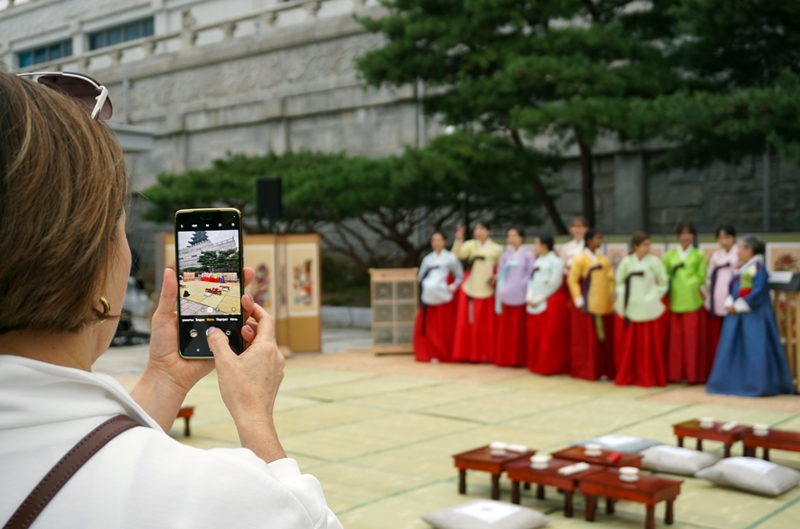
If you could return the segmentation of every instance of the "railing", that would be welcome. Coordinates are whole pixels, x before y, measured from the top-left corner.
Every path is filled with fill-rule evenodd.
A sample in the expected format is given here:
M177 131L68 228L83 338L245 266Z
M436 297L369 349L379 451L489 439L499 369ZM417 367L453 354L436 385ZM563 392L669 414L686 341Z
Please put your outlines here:
M290 12L305 12L305 21L317 20L324 4L342 4L348 0L295 0L287 2L283 2L248 14L199 26L190 9L182 11L181 29L125 42L80 54L15 70L22 71L45 70L61 70L67 65L76 66L79 71L85 72L94 69L106 68L148 59L158 55L173 53L187 53L201 46L232 40L238 37L242 28L250 29L241 36L263 33L276 27L279 19ZM357 13L365 8L368 0L349 0L351 5L350 12ZM14 5L12 0L7 9Z
M796 384L798 392L800 392L800 344L798 340L800 336L800 292L774 290L773 306L780 336L793 377L797 380Z

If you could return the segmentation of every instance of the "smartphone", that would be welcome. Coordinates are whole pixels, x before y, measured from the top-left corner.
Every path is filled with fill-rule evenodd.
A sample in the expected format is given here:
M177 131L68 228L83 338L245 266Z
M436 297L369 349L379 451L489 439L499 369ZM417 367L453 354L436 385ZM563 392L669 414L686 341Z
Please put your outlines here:
M185 358L194 359L214 358L207 344L207 331L212 327L218 328L228 336L231 349L237 354L241 354L244 345L241 333L243 322L243 312L241 304L243 285L243 270L241 213L236 209L230 208L177 210L175 217L175 242L178 283L178 321L180 355Z

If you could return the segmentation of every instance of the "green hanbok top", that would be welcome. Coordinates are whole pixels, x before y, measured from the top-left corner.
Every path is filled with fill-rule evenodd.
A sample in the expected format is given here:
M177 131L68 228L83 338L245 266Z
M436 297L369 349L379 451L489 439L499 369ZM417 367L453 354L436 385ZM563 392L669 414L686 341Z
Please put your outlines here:
M647 254L640 261L636 254L631 254L622 259L616 271L615 310L620 317L628 319L633 322L644 322L656 320L663 314L666 309L662 300L667 290L667 277L665 269L661 261L655 255Z
M678 313L694 312L702 307L704 300L700 289L706 283L707 263L704 253L696 248L690 246L687 252L679 248L673 249L667 252L663 259L663 263L670 279L669 300L671 312Z

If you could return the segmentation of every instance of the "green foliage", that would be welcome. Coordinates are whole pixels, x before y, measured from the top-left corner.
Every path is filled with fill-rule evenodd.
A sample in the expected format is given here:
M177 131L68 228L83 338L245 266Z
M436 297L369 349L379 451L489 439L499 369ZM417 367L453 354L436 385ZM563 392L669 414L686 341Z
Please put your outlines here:
M218 272L237 272L239 265L239 252L234 248L229 250L214 251L212 250L201 252L198 261L201 267L185 268L186 271Z
M669 9L677 21L675 41L669 57L673 65L685 74L687 88L671 96L658 98L652 105L645 105L653 121L645 126L659 129L663 137L675 143L667 162L671 166L702 167L714 160L739 163L744 157L762 154L769 145L785 156L795 158L800 154L800 24L800 3L777 1L673 0Z
M576 144L582 156L584 213L591 223L594 219L592 148L600 135L615 134L624 140L650 131L648 116L637 114L650 109L634 103L675 91L683 85L657 43L669 35L673 21L665 5L657 1L649 12L624 7L630 2L614 0L543 0L535 2L520 0L383 0L390 13L379 19L359 18L368 31L383 34L387 42L382 48L365 53L356 63L367 84L399 86L423 80L427 88L424 100L426 113L439 116L445 123L475 128L486 133L500 133L518 147L517 153L535 150L531 141L523 141L521 133L553 140L542 151L561 155ZM529 175L554 224L563 230L563 223L543 185L539 185L536 170Z
M152 204L143 217L148 220L167 221L181 208L226 205L242 210L243 227L247 233L317 231L327 247L348 257L362 269L386 265L393 259L392 252L376 247L375 240L391 243L404 266L415 266L429 242L418 239L421 231L426 238L431 229L437 230L464 218L466 212L472 216L489 216L499 223L533 225L541 223L537 213L539 202L528 176L532 172L550 171L560 162L556 158L522 150L502 138L490 135L459 134L438 137L424 149L407 149L402 155L380 159L305 151L250 156L238 154L214 161L210 169L178 175L164 174L157 176L157 184L142 193ZM282 178L285 218L278 222L263 221L254 217L255 178L266 175Z

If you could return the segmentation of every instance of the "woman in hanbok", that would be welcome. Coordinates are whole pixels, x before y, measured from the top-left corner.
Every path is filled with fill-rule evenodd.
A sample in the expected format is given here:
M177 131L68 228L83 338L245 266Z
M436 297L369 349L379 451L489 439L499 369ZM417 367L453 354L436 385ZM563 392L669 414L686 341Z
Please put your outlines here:
M665 359L666 331L666 308L662 299L668 290L668 278L662 261L651 253L651 238L647 233L639 231L632 236L633 253L622 259L616 271L615 322L615 349L617 365L616 385L665 386L667 382Z
M763 261L764 245L754 236L745 236L739 242L738 257L745 263L734 270L730 285L730 293L724 304L729 313L724 319L715 362L706 387L708 393L752 397L794 393L792 377L780 339L770 300L767 271Z
M720 248L713 253L709 260L706 287L705 307L708 313L708 321L706 333L707 341L705 350L706 354L706 364L709 374L713 366L724 319L728 312L725 306L725 301L729 293L729 285L734 269L739 265L738 248L736 241L736 233L733 226L726 224L717 228L716 237Z
M435 232L431 238L432 252L423 259L419 270L418 279L420 286L420 307L417 313L413 340L414 350L417 361L451 361L453 342L455 329L456 307L454 295L462 281L464 272L461 263L456 256L445 248L447 240L442 232Z
M452 252L460 259L468 262L469 270L465 275L457 299L457 311L454 343L452 359L456 361L493 363L494 359L495 307L493 279L496 266L503 252L502 247L490 238L491 233L489 223L481 220L474 227L474 239L464 242L466 228L462 226L458 228Z
M681 247L669 250L664 257L663 261L669 281L668 299L669 309L667 339L667 377L669 382L687 382L691 384L705 384L710 369L707 365L706 342L707 314L703 306L704 299L701 291L706 281L706 271L707 265L704 253L696 247L697 232L691 223L684 223L677 228L677 236Z
M562 290L564 263L553 251L554 243L552 236L544 235L536 238L534 252L537 256L531 278L528 283L526 296L527 308L527 366L532 372L545 375L569 374L569 314L567 304L567 297Z
M564 264L564 269L566 275L568 273L573 261L585 248L585 236L589 228L587 221L582 217L578 216L573 219L570 225L569 230L572 239L563 245L559 250L559 254Z
M522 247L525 235L523 229L514 227L507 231L507 243L512 247L503 254L499 262L495 279L495 312L496 316L494 362L497 366L524 366L526 353L526 304L525 299L528 281L533 271L535 256L529 249Z
M585 234L585 249L574 258L567 279L573 307L569 310L570 316L570 373L573 377L594 380L602 377L613 378L615 373L613 345L613 302L614 276L609 260L599 250L604 239L601 232L590 229Z

